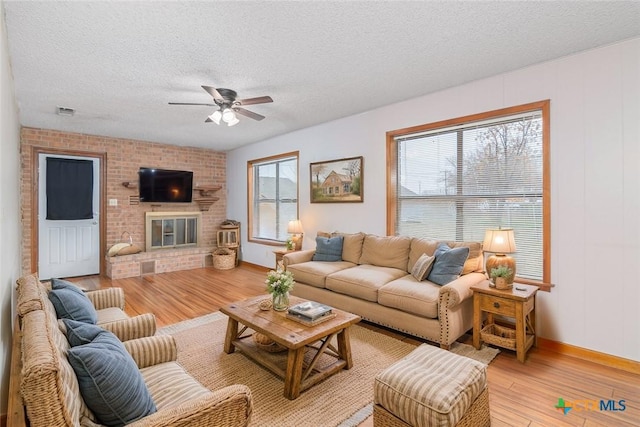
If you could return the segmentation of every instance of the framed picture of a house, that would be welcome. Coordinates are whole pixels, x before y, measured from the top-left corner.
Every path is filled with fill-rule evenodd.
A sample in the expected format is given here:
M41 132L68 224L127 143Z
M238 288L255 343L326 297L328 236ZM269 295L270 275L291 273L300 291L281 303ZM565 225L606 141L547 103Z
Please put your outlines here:
M357 157L310 163L310 181L311 203L338 203L363 202L363 156Z

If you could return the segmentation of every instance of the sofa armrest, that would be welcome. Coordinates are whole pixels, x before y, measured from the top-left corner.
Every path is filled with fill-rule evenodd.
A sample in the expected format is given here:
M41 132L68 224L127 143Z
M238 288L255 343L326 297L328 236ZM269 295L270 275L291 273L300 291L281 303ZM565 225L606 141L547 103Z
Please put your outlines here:
M214 391L208 395L200 397L176 407L161 409L155 413L127 425L133 427L160 426L185 426L189 425L204 426L248 426L253 408L251 392L246 385L236 384Z
M473 292L470 288L487 279L483 273L469 273L441 287L439 293L439 299L440 303L446 302L447 308L452 308L464 301L472 297Z
M117 307L124 311L125 305L125 296L122 288L107 288L98 290L85 292L85 294L97 310L113 307Z
M101 323L99 326L115 334L123 342L129 340L154 336L156 331L156 319L154 314L150 313L146 313L141 315L106 323Z
M283 262L286 269L286 266L311 261L316 250L300 250L302 251L297 251L285 254L283 257Z
M155 336L136 339L123 342L125 349L129 352L136 363L139 369L163 363L176 361L177 357L177 347L174 338L169 335L164 335L160 336Z

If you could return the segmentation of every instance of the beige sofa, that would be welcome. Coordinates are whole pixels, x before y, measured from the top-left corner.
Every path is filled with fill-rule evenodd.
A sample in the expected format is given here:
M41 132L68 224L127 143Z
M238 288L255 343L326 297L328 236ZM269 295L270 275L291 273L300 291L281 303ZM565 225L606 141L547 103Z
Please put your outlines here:
M400 236L385 237L361 233L350 234L332 233L343 236L342 260L330 262L324 261L312 261L315 250L298 251L286 254L283 259L285 268L293 273L296 283L291 294L319 302L360 315L363 319L438 343L446 349L473 326L473 307L471 287L486 279L483 269L483 255L481 242L446 242L450 248L464 246L469 247L469 255L459 278L442 286L426 281L418 281L410 273L422 254L433 255L441 241L431 239Z
M69 359L70 345L64 332L64 327L57 318L54 306L47 297L48 288L37 280L37 276L32 275L19 280L18 291L18 307L20 327L14 334L14 341L10 392L8 425L41 427L60 426L80 426L99 427L99 423L83 399L78 379ZM157 409L158 410L127 425L136 426L247 426L252 412L252 397L248 387L238 384L211 391L203 386L177 363L177 346L172 336L148 336L122 342L127 352L131 355ZM112 330L117 335L124 330L126 336L140 335L143 331L135 328L135 322ZM120 321L110 321L99 326L111 327ZM114 295L112 290L102 296ZM24 418L25 409L28 420Z

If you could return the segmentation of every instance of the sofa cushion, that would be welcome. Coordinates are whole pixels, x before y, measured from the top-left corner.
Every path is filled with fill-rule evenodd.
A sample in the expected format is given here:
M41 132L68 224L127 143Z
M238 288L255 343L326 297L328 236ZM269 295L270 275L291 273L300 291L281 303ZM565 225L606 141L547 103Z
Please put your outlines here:
M428 277L428 280L439 285L444 285L458 278L463 269L466 260L469 254L469 247L463 247L451 248L444 243L441 243L436 250L435 255L435 260L434 265Z
M210 390L206 388L185 371L184 368L175 362L167 362L158 364L140 369L141 374L155 404L159 410L176 407L186 403L192 402L200 397L213 394Z
M313 257L313 261L325 261L329 262L342 261L343 238L342 236L326 237L317 236L316 239L316 250Z
M407 275L406 271L394 268L374 266L366 264L339 271L328 276L326 279L325 287L335 292L351 296L368 301L376 302L378 298L377 293L378 289L387 283L403 276Z
M417 281L421 281L425 280L431 271L435 260L435 256L430 256L424 253L416 262L411 270L411 274Z
M98 319L96 324L100 325L101 324L108 323L125 319L130 318L123 310L118 307L109 307L97 311Z
M344 261L332 262L309 261L301 263L288 265L287 270L292 272L296 281L320 288L325 288L325 280L328 275L354 266L356 264Z
M437 240L426 238L412 238L410 246L410 250L408 262L408 267L407 271L410 272L414 266L417 260L424 254L430 255L434 255L436 249L439 243Z
M465 275L474 272L484 272L484 259L482 247L482 242L466 242L447 241L439 243L446 243L450 248L469 247L469 254L462 271L459 275Z
M411 275L407 275L398 279L391 281L378 289L378 303L384 306L397 309L408 313L415 314L420 316L434 319L438 317L438 308L439 294L441 287L428 281L418 281Z
M92 303L83 293L79 293L73 290L64 289L53 289L49 291L48 296L54 307L58 318L65 318L95 324L97 321L97 313Z
M362 246L365 234L361 232L350 234L349 233L335 232L330 233L319 231L316 235L323 237L343 236L342 260L357 264L358 264L362 253Z
M362 251L362 256L360 257L359 264L367 264L377 266L394 268L403 270L407 272L407 267L411 238L406 236L386 236L384 237L367 234L364 239Z
M156 407L137 367L133 359L116 336L105 330L97 335L91 343L72 347L68 352L68 359L76 374L83 399L101 423L108 426L118 426L126 424L156 412Z

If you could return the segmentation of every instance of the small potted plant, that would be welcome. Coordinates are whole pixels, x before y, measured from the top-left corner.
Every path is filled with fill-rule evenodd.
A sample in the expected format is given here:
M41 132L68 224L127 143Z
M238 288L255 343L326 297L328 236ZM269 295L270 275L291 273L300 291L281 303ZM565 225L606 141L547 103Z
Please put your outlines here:
M292 238L288 238L285 244L286 244L286 249L289 251L294 250L295 246L295 244Z
M276 271L270 270L265 281L267 288L267 292L272 295L272 306L275 311L285 311L289 305L289 294L295 283L293 275L290 271L284 271L280 269Z
M513 270L507 266L499 266L492 269L490 275L495 285L496 289L509 289L512 287L513 279Z

